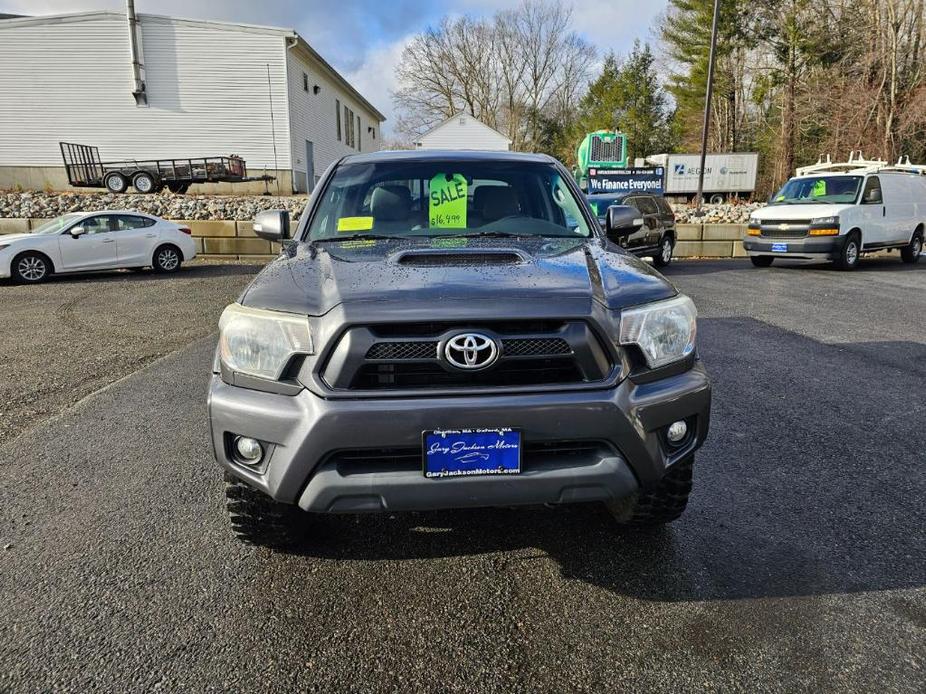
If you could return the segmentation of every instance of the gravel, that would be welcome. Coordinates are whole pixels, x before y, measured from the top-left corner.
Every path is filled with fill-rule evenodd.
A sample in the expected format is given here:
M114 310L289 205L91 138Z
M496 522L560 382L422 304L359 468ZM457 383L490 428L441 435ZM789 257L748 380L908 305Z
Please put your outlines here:
M174 220L251 220L259 211L269 209L288 209L297 220L306 205L306 196L255 196L179 195L166 191L154 195L94 193L68 193L16 192L0 193L0 218L52 218L67 212L112 209L133 209ZM672 205L679 223L700 221L707 223L746 223L752 211L761 207L763 203L727 203L718 205L704 205L702 217L694 218L694 208L684 205Z
M245 283L260 267L253 265L223 265L195 263L185 266L176 276L163 276L148 272L116 272L53 277L48 283L36 286L21 286L0 279L1 310L0 315L0 405L0 444L66 408L88 394L213 331L222 308L235 299Z

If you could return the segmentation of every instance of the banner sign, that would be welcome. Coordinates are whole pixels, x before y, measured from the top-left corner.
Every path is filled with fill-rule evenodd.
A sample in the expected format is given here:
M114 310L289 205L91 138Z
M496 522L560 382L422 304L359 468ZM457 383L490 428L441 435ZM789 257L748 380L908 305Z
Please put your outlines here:
M608 169L593 168L589 169L588 184L588 194L603 193L644 192L661 196L664 192L665 167L647 167L645 168Z

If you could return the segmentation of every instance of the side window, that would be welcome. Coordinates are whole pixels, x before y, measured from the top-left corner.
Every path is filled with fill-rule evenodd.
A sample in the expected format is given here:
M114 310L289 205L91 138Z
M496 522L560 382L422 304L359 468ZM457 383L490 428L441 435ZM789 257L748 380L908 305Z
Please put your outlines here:
M639 202L640 198L636 197L628 197L623 199L622 204L628 206L632 207L642 212Z
M863 193L862 200L862 204L881 204L883 200L882 191L880 181L877 176L872 176L867 179Z
M637 205L638 209L645 214L658 214L659 211L653 198L646 196L637 198Z
M100 215L83 220L79 225L85 227L87 235L108 232L112 230L111 225L111 217L107 215Z
M654 200L661 214L665 215L669 215L673 214L672 210L667 201L662 197L655 197Z
M119 215L114 217L115 221L115 226L114 230L119 231L135 229L149 227L155 225L155 220L134 215Z

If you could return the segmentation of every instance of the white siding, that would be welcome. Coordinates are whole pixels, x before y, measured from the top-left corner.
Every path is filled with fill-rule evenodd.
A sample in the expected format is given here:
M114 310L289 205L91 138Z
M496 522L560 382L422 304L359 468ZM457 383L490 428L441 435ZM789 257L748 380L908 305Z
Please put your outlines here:
M61 165L58 140L99 146L102 159L202 156L236 154L246 159L251 173L275 167L273 147L275 130L278 169L291 169L285 66L285 32L281 30L254 30L177 21L145 15L139 15L149 107L137 107L133 99L127 23L123 15L103 14L40 22L0 21L0 166ZM271 126L267 65L270 69L275 127Z
M306 154L305 140L313 142L314 158L314 171L316 180L330 164L341 157L352 153L378 151L381 139L381 125L376 115L370 112L327 75L325 71L298 48L291 48L288 53L288 81L292 156L295 186L300 192L305 192ZM360 116L360 131L357 137L359 148L346 145L348 126L344 121L344 106L352 110L355 130L356 120ZM341 122L341 138L337 138L336 106L338 102ZM308 76L308 92L303 88L303 72ZM368 130L369 126L375 128L375 140ZM315 84L321 88L317 95L313 90Z
M509 150L509 140L503 135L469 115L459 114L439 125L421 137L416 146L425 149L479 150Z

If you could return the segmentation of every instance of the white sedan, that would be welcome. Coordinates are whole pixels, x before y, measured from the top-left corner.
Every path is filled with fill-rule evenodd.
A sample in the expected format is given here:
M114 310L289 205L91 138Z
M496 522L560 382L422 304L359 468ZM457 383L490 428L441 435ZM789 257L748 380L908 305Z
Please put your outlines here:
M182 263L196 256L196 247L190 229L154 216L133 211L119 210L67 214L51 220L29 233L22 234L0 235L0 278L11 278L26 283L39 283L52 274L110 269L151 267L158 272L169 273L177 271Z

